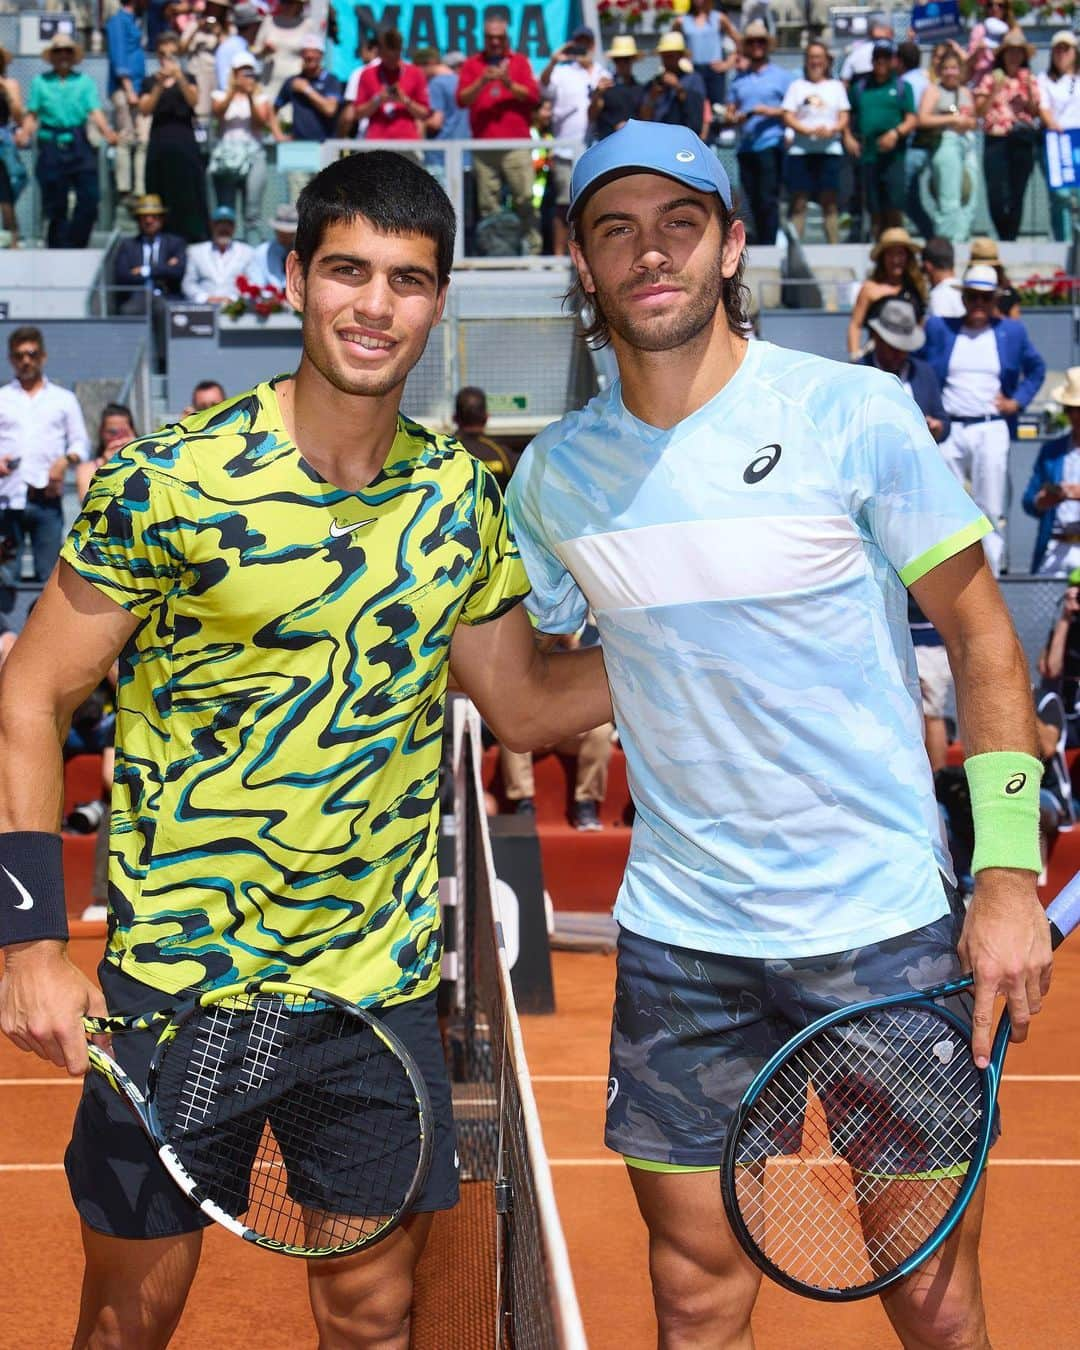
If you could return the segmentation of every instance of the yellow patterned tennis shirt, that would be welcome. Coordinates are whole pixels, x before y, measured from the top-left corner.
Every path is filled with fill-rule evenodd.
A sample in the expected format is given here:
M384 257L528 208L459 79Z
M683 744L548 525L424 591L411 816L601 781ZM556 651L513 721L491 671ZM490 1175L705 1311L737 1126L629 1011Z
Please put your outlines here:
M109 879L109 959L144 983L172 992L214 986L258 975L295 979L365 1004L402 1002L427 993L437 981L441 939L437 894L438 777L450 643L456 624L492 621L524 597L529 588L493 476L458 444L402 417L383 469L362 492L337 489L305 462L285 432L272 383L130 445L98 473L61 555L80 575L141 620L121 659Z

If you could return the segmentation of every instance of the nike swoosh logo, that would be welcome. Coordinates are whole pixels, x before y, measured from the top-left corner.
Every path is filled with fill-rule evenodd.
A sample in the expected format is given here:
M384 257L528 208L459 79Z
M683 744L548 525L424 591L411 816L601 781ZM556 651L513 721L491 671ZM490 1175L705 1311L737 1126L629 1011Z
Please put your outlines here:
M34 899L28 891L18 879L4 866L3 871L22 898L20 902L14 905L14 908L20 910L28 910L34 907Z
M377 518L370 518L345 526L340 525L335 521L330 524L330 533L332 537L337 538L346 537L358 529L370 524L374 523Z

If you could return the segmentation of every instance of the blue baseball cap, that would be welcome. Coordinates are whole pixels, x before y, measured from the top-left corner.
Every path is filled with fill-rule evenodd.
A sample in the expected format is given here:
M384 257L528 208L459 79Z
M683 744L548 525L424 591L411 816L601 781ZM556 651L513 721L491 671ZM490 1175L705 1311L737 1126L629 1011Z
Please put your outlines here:
M236 222L236 213L234 209L228 206L222 205L215 208L211 216L211 221L223 221Z
M656 173L673 179L699 191L717 193L727 209L731 209L732 195L729 179L718 158L692 130L682 126L630 120L620 130L587 149L577 162L572 173L568 219L572 219L590 193L607 182L630 173L639 172Z

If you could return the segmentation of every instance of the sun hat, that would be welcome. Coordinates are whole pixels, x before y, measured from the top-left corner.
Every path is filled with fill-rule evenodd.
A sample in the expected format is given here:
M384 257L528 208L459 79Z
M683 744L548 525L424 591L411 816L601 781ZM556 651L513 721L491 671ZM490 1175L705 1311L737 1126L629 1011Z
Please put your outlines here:
M669 30L662 35L656 45L655 50L658 54L670 52L684 53L687 49L685 38L681 31L675 30Z
M1065 382L1051 390L1050 397L1056 403L1064 407L1080 407L1080 366L1075 366L1068 369L1065 373Z
M296 206L288 203L278 204L274 215L269 223L272 230L287 233L295 234L298 226L298 212Z
M1028 41L1021 28L1014 26L1007 31L1000 41L995 60L1000 61L1004 53L1009 50L1019 48L1025 51L1029 60L1035 55L1035 49Z
M969 263L962 276L958 281L954 279L952 284L960 289L996 293L999 288L999 280L996 268L986 263Z
M910 302L899 298L886 300L876 316L868 321L867 327L892 347L905 352L919 351L925 344L926 340L925 332L918 323L914 307Z
M590 193L609 181L633 172L649 172L666 176L702 192L715 192L730 211L732 199L730 181L718 158L691 129L677 125L630 120L618 131L589 147L576 163L572 172L568 219L572 219Z
M245 69L257 70L258 63L256 58L250 51L246 50L237 53L232 59L230 63L230 69L234 71Z
M312 31L308 31L303 34L299 46L299 51L312 50L320 51L320 53L325 52L326 42L325 37L320 33Z
M871 250L870 257L872 261L877 261L888 248L896 246L903 246L913 256L917 255L922 247L922 242L912 238L904 227L898 226L886 229L881 234Z
M628 58L636 60L642 56L637 47L633 35L617 35L612 40L612 44L606 55L611 60Z
M54 51L69 50L73 52L75 65L80 63L84 56L84 48L70 34L61 31L56 33L40 53L46 61Z
M774 44L775 40L767 25L760 19L754 19L741 31L740 38L744 45L748 40L759 39L765 39L771 48Z
M160 196L156 194L146 194L139 198L131 212L134 216L147 215L166 215L167 210Z
M466 59L464 52L455 49L445 53L443 57L443 63L453 70L458 68L463 64Z
M232 21L238 29L260 23L263 17L256 5L249 3L245 2L235 5L232 11Z

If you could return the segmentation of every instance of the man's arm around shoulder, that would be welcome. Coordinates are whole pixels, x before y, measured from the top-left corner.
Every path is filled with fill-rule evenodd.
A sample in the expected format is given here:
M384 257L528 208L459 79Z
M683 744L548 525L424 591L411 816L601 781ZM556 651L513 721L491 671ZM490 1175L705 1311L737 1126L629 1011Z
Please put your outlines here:
M0 833L54 834L59 830L63 795L62 745L73 711L98 684L134 631L138 620L61 562L50 578L0 672ZM6 944L3 975L0 979L0 1028L18 1047L35 1053L76 1075L87 1070L87 1053L80 1017L105 1012L100 992L67 958L65 941L47 939Z

